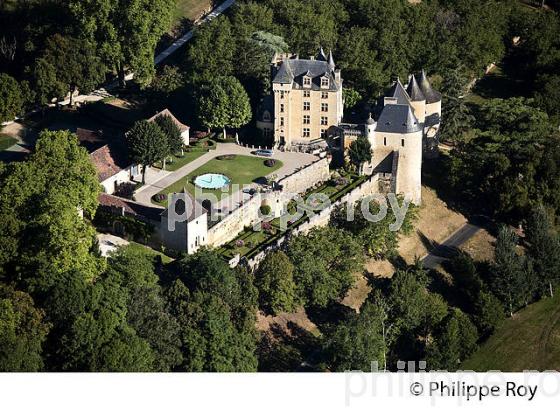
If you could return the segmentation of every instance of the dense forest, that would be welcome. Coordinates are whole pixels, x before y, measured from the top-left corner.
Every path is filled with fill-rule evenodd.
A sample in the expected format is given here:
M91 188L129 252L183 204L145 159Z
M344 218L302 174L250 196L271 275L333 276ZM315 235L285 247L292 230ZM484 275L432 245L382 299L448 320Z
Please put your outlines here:
M119 79L122 87L137 87L151 104L164 106L179 101L196 112L201 126L223 127L211 115L228 89L251 101L253 113L269 86L269 62L272 51L290 51L314 56L319 46L332 50L344 76L347 108L366 109L394 78L424 68L444 95L444 138L452 150L430 165L437 168L436 187L458 208L470 214L483 213L498 222L524 226L522 242L507 225L498 229L495 262L480 264L461 254L448 263L453 284L444 286L419 264L399 267L392 279L371 279L374 289L358 313L341 305L366 257L396 259L398 236L384 224L371 224L359 219L350 225L335 215L329 226L289 240L284 248L269 254L254 273L242 267L232 269L218 253L209 249L171 262L128 246L106 259L100 256L93 226L100 186L87 154L72 133L44 131L27 161L0 165L0 371L220 371L369 370L373 359L383 368L395 369L398 360L426 360L429 368L455 370L506 317L536 299L553 295L560 280L560 241L556 224L560 206L560 20L557 3L551 1L543 8L507 0L426 0L414 5L404 0L284 0L240 1L229 13L197 29L193 41L157 73L152 61L160 38L169 28L173 2L164 0L0 0L0 122L78 91L89 92L113 77ZM260 334L255 327L257 310L273 315L303 308L319 329L318 335L297 328L290 339ZM478 104L464 98L491 63L504 63L518 88L512 98L489 98ZM416 212L410 212L401 234L412 232ZM124 73L134 71L136 85L124 84ZM527 252L518 253L520 243Z

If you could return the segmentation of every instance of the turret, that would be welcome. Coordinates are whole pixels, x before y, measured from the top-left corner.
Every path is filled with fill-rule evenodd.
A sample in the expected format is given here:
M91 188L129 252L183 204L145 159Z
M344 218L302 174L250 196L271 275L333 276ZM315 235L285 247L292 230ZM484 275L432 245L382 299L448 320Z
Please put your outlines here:
M433 89L429 82L424 70L422 70L420 75L419 82L419 86L426 99L426 111L425 116L432 122L436 121L435 117L437 117L437 121L438 123L441 116L441 94Z
M426 115L426 98L419 85L414 75L412 75L406 90L410 98L410 103L414 111L416 117L420 123L424 123Z
M372 117L371 113L370 111L369 116L369 117L366 122L365 127L365 136L369 141L373 150L375 146L375 131L377 123L375 121Z

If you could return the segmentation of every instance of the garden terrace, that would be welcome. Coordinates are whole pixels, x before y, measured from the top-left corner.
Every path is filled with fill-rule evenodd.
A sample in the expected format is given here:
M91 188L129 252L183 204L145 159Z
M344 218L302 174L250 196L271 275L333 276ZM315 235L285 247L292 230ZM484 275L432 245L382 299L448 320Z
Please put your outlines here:
M286 231L281 231L280 218L262 224L260 231L254 231L252 227L248 227L236 238L221 247L221 253L224 258L229 261L238 254L242 257L250 258L274 243L282 237L288 234L292 230L309 220L309 217L306 215L288 227ZM363 183L367 178L367 176L359 176L355 174L345 174L343 177L346 183L339 185L332 179L305 193L302 197L305 201L313 194L321 193L328 196L332 204ZM295 211L297 204L294 200L287 205L288 212L292 213ZM317 214L320 210L305 207Z

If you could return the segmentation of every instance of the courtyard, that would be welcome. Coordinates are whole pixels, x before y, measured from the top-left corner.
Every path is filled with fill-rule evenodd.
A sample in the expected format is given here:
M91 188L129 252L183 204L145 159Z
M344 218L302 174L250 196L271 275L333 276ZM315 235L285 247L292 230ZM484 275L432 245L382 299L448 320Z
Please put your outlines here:
M135 192L134 197L136 202L149 206L163 207L168 203L166 199L158 202L153 199L158 194L167 194L171 192L182 192L185 187L190 194L194 194L194 186L193 181L196 176L207 173L222 174L228 177L233 185L250 185L255 188L264 182L265 178L274 174L280 179L316 161L317 157L310 154L303 153L275 151L272 158L276 162L271 167L264 165L267 158L254 155L255 149L241 146L234 143L217 142L215 148L201 154L197 152L191 159L178 169L166 167L167 171L160 171L155 174L163 176L160 178L154 177ZM236 188L230 192L233 204L249 199L251 195ZM216 195L219 200L224 193L219 190L202 190ZM233 156L233 159L218 159L225 156Z
M229 186L221 189L202 189L202 194L215 194L219 201L224 194L234 194L237 190L245 185L259 184L268 175L272 174L283 166L282 162L278 160L272 160L270 167L266 165L268 160L261 157L231 154L229 155L223 155L210 160L206 163L159 192L156 196L161 195L166 199L158 200L157 198L153 200L156 204L163 205L167 203L167 194L181 192L185 189L194 197L196 187L193 180L198 176L209 173L225 175L231 182Z

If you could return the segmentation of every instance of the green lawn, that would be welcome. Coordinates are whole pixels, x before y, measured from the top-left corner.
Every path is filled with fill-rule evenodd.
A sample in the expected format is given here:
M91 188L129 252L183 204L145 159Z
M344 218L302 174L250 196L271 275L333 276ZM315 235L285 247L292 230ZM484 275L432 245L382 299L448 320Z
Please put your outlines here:
M18 140L6 134L0 134L0 151L6 150L15 144L16 144L17 141Z
M232 187L226 192L230 194L235 192L236 188L245 184L250 184L263 177L273 173L284 165L281 161L276 160L276 164L272 167L267 167L263 158L247 156L237 156L232 160L224 160L214 159L209 161L185 177L159 192L165 194L180 192L186 187L188 192L194 196L195 192L195 186L192 181L196 176L208 173L218 173L223 174L230 178ZM208 190L204 189L202 193L210 193L216 195L219 200L224 193L220 190Z
M496 370L512 372L520 372L524 370L560 370L560 291L555 297L542 300L517 313L513 318L507 319L503 325L488 339L474 355L461 366L463 370L483 371Z
M206 153L208 151L199 150L195 150L197 151L185 152L183 157L174 155L172 162L167 161L166 166L166 171L175 171L193 161ZM153 166L160 169L162 168L161 162L158 162Z
M209 8L211 4L211 0L176 0L176 8L174 16L174 25L178 25L183 18L193 21L200 16L205 9Z
M132 249L139 254L150 256L150 257L161 256L163 263L165 264L169 263L173 261L173 259L166 255L151 248L141 244L134 242L129 242L131 243L127 246L131 249Z

